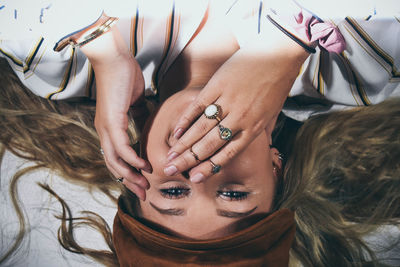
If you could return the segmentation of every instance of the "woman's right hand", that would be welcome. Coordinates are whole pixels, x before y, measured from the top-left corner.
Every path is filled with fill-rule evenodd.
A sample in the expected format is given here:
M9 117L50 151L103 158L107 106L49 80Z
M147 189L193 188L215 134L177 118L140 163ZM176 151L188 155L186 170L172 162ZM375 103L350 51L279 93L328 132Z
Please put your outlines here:
M145 190L149 188L149 184L147 180L138 170L141 169L151 173L151 164L138 156L131 146L127 132L128 126L128 111L131 105L137 101L143 93L144 89L144 79L140 66L130 52L116 27L112 27L110 31L104 34L82 47L82 50L89 59L94 69L96 79L97 95L95 126L99 135L101 146L104 152L104 158L107 166L111 173L117 178L123 178L123 184L141 199L144 200L146 196Z

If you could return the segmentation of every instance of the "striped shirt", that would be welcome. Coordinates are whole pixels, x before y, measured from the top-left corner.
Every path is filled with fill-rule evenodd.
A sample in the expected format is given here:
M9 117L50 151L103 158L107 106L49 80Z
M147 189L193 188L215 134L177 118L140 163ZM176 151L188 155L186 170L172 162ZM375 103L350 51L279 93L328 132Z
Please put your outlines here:
M340 30L346 41L346 50L340 54L335 54L319 49L305 61L293 86L284 108L285 114L298 120L303 120L316 113L339 109L344 107L368 105L380 102L389 97L400 96L400 6L393 1L347 1L341 0L332 2L305 0L295 2L274 0L266 1L252 0L220 1L227 7L222 14L234 33L240 46L245 46L261 34L267 35L271 23L265 16L272 13L277 17L284 17L302 8L306 9L322 20L334 23ZM103 9L95 10L77 25L64 27L57 36L54 30L40 30L47 35L34 35L24 40L8 38L6 33L0 32L0 55L6 58L24 84L36 94L51 99L62 99L85 96L95 99L95 86L93 70L88 60L79 49L68 47L59 52L53 52L54 43L70 33L93 23L103 10L109 10L107 14L120 16L117 24L132 52L138 61L143 71L147 95L157 94L157 87L164 74L188 42L199 25L207 7L207 1L169 0L147 0L145 1L133 1L125 6L122 2L109 7L104 3ZM45 22L51 21L51 16L46 17L46 11L41 8ZM290 31L284 20L280 20L280 25ZM46 4L53 1L41 1ZM340 8L351 4L348 8Z
M251 0L239 1L231 8L231 12L241 13L242 20L235 19L232 28L236 35L240 45L245 46L260 34L268 35L271 21L267 19L266 15L272 15L280 21L280 26L292 33L297 34L285 22L285 18L296 13L301 9L305 9L324 21L332 23L338 27L346 42L346 49L340 54L330 53L316 46L316 53L310 55L301 68L298 76L293 85L283 110L287 116L302 121L315 114L338 110L348 107L363 106L378 103L390 97L400 97L400 6L397 1L323 1L303 0L293 1L291 5L284 1L275 0L265 1L254 1L251 9L243 7L250 5ZM247 31L240 28L247 27Z
M116 25L122 33L126 42L142 68L145 80L146 94L156 94L158 85L162 76L192 37L204 16L208 2L204 1L166 0L160 1L156 0L150 1L139 1L133 8L130 16L121 16ZM58 52L53 51L54 44L67 35L64 29L61 34L57 37L48 31L50 38L46 35L34 37L28 39L8 38L0 39L0 55L6 58L18 76L25 85L36 94L49 99L65 99L75 97L86 97L95 98L95 84L93 68L81 50L69 46ZM85 19L81 25L91 25ZM93 15L94 21L98 18Z

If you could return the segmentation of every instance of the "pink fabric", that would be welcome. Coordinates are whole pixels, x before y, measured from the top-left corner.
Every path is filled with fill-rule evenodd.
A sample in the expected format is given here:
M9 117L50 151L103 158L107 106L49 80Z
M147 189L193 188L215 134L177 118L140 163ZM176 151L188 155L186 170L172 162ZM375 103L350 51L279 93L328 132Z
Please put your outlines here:
M331 23L319 21L318 19L308 12L302 9L299 13L294 15L295 22L293 26L297 33L300 38L309 42L313 46L317 45L322 48L330 52L339 53L343 52L346 46L344 38L337 27Z

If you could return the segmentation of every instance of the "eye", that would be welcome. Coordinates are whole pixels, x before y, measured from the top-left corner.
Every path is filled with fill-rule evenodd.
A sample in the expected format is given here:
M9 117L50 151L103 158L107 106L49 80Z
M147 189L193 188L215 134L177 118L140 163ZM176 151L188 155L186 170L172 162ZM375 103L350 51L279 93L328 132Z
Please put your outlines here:
M162 189L159 190L162 196L169 199L179 199L189 195L190 191L190 189L182 187L172 187L168 188Z
M247 198L249 194L249 192L237 191L217 191L217 196L222 197L220 198L225 199L231 201L238 201L243 200Z

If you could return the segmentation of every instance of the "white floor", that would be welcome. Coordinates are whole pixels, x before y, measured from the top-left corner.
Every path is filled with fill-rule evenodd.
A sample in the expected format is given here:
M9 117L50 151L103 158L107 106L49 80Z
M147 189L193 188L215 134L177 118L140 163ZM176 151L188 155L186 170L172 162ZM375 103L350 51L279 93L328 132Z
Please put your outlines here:
M111 228L117 206L101 192L89 193L87 189L67 182L61 178L46 171L38 171L22 177L17 185L20 199L30 226L27 238L20 249L7 261L1 265L17 267L36 266L44 267L49 266L100 266L88 258L69 252L61 247L57 239L57 231L60 225L60 221L54 217L61 213L61 206L57 200L46 191L37 185L38 182L46 183L70 205L74 216L79 216L80 211L88 210L96 212L104 218ZM14 240L19 228L19 224L13 207L10 201L9 186L10 180L17 170L24 166L28 166L30 162L26 162L10 153L6 154L1 166L0 189L0 257L6 252ZM82 228L77 231L76 237L79 242L88 247L107 249L106 245L101 236L91 229Z
M59 245L57 238L57 231L61 222L54 217L61 213L61 206L56 199L37 185L38 182L46 183L66 201L71 208L74 216L78 216L80 211L89 210L95 212L104 218L111 228L116 210L116 205L100 192L94 192L90 194L86 188L69 183L57 176L46 171L39 171L22 177L18 184L18 192L30 225L29 233L21 248L7 261L0 266L25 267L45 267L50 266L60 267L69 266L74 267L101 266L86 257L68 252ZM12 243L18 231L19 224L9 197L9 184L10 180L17 170L31 164L7 152L1 166L0 187L0 257L4 254ZM400 238L400 232L397 227L387 226L381 228L378 232L366 238L377 251ZM91 248L107 249L105 242L100 235L91 229L84 228L77 231L76 236L79 243ZM385 262L394 266L400 266L400 248L399 244L388 252L378 253L379 259L391 259Z

